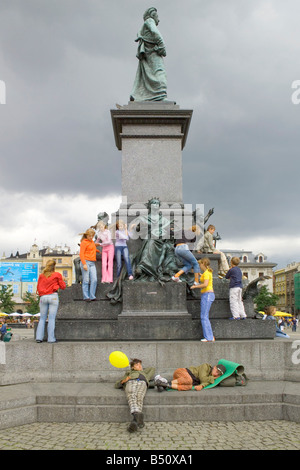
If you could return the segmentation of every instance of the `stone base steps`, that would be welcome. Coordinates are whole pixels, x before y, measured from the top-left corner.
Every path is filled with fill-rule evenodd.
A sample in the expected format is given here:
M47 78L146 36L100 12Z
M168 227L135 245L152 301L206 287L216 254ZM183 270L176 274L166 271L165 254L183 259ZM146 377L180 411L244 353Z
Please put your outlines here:
M148 390L144 403L144 412L145 420L157 422L192 421L240 421L263 420L288 420L300 423L300 390L299 383L279 381L251 381L244 387L217 387L199 392L195 391L182 392L174 391L157 392L156 388ZM38 422L127 422L131 419L124 391L115 389L113 383L55 383L32 383L4 386L0 387L0 429Z
M2 386L30 383L105 383L115 382L124 372L112 366L109 361L109 356L112 351L119 350L126 354L128 358L138 358L143 360L143 367L155 367L157 373L172 377L174 370L180 367L187 367L204 363L216 364L221 358L244 365L246 375L251 379L258 381L266 380L300 382L300 367L299 354L300 342L278 338L274 340L243 340L217 341L213 343L203 343L199 341L178 341L174 342L164 341L146 341L124 342L117 341L105 342L59 342L55 344L43 343L38 345L34 340L12 341L8 343L0 342L0 393L3 389Z

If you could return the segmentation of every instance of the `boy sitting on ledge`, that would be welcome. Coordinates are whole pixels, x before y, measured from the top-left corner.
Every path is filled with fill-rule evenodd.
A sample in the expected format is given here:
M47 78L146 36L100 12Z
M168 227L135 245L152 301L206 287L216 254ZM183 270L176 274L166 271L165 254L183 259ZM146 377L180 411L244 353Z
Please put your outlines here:
M143 369L141 360L135 358L130 363L131 370L126 372L122 379L116 382L115 388L125 388L125 392L131 414L133 415L133 420L127 428L129 432L133 432L137 431L138 427L144 427L144 416L142 412L144 398L149 386L149 382L154 375L155 371L155 367L149 367L144 370Z

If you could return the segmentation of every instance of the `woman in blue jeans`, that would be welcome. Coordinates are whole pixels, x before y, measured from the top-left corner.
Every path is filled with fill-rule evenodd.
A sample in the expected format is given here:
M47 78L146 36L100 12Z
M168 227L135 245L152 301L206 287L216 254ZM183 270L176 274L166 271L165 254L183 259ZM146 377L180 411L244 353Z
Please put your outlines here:
M192 286L191 289L196 288L201 288L200 315L203 333L204 338L200 341L207 342L211 342L215 341L211 325L209 318L209 312L212 304L215 299L215 295L213 289L213 283L212 270L210 267L210 261L207 257L200 260L200 268L203 273L200 279L200 284Z
M63 290L67 287L61 274L55 271L56 262L53 260L48 260L44 269L38 280L37 288L37 292L40 297L40 318L36 332L36 343L42 343L43 341L47 316L48 314L47 341L50 343L56 343L55 332L55 321L59 303L58 294L59 289Z
M198 228L196 225L187 230L182 233L180 238L175 238L175 254L179 260L183 263L182 269L175 274L172 278L173 281L178 282L182 282L180 278L181 274L186 274L193 268L195 278L194 285L199 285L199 276L200 270L198 262L190 250L189 245L195 241Z
M120 275L122 267L122 256L126 265L127 273L129 277L129 280L133 280L133 276L131 264L129 256L129 251L127 245L127 241L129 237L127 226L121 219L116 222L116 234L115 251L115 255L117 263L117 278Z

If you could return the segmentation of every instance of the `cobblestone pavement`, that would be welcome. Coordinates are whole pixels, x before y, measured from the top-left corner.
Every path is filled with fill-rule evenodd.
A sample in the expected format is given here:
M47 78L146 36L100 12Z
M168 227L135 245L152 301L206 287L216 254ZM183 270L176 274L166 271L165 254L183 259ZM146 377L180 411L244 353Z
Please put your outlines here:
M35 423L2 430L0 437L0 450L121 450L234 450L300 450L300 424L287 421L273 420L271 421L215 422L182 422L164 423L150 422L146 423L144 428L133 434L127 432L127 423Z

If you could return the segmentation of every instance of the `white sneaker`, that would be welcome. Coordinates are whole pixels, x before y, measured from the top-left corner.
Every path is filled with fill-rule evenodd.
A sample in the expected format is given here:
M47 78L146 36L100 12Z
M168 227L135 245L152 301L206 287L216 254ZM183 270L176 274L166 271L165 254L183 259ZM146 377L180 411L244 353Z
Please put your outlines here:
M175 282L182 282L179 277L172 276L172 280Z
M164 383L167 383L167 379L162 377L161 375L156 375L154 378L154 382L155 384L158 380Z

